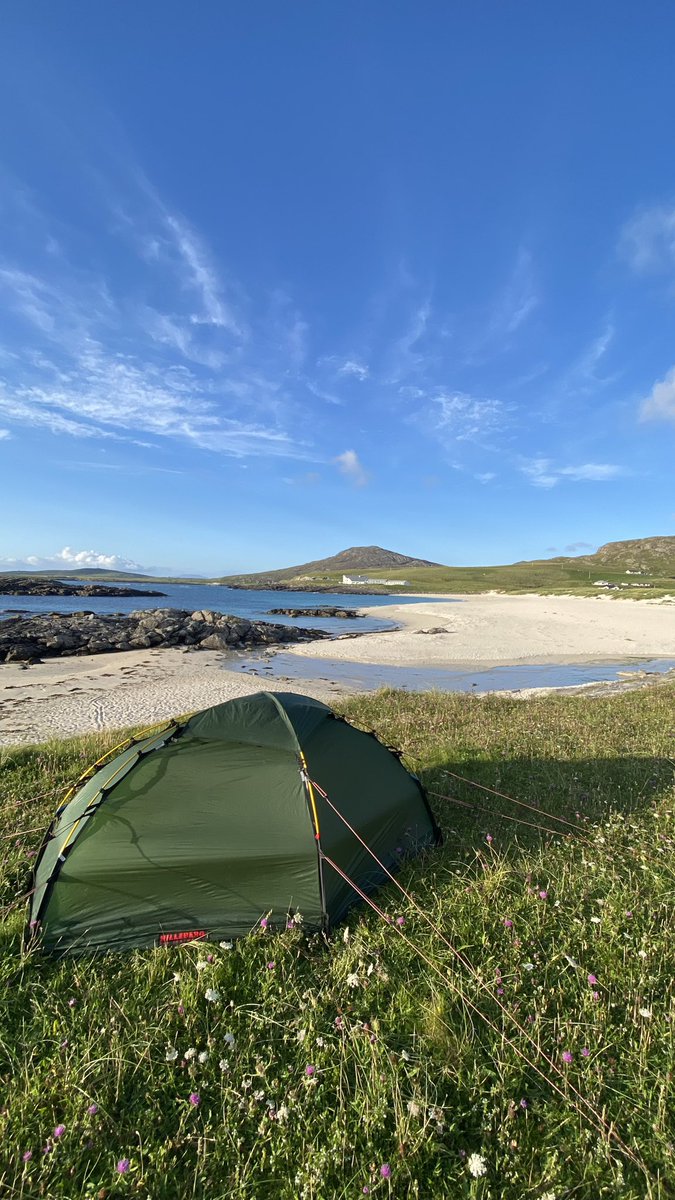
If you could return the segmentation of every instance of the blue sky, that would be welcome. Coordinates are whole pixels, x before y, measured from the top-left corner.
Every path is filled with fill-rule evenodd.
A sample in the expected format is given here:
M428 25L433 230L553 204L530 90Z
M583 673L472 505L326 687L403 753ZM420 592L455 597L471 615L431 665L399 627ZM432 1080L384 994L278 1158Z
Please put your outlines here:
M376 0L243 4L64 0L64 4L11 2L4 6L0 72L0 566L94 564L217 573L288 565L370 542L447 563L477 564L584 551L608 540L675 533L675 166L670 133L675 121L675 10L670 3L565 4Z

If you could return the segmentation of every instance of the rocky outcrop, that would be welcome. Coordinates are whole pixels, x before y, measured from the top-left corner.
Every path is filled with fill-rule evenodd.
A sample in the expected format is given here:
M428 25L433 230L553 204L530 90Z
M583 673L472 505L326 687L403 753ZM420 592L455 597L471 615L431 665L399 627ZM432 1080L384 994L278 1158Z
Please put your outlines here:
M283 615L295 618L302 617L340 618L349 619L364 617L366 615L355 610L331 606L325 606L321 607L299 608L273 608L268 611L268 615Z
M107 586L97 584L73 585L53 579L40 579L32 577L20 577L0 576L0 594L7 595L53 596L110 597L166 597L166 592Z
M0 662L36 662L46 657L85 655L162 647L181 647L226 651L294 641L304 641L331 636L323 630L312 630L254 621L209 610L192 612L175 609L138 610L130 614L101 615L86 611L68 614L51 614L27 617L16 617L0 622Z

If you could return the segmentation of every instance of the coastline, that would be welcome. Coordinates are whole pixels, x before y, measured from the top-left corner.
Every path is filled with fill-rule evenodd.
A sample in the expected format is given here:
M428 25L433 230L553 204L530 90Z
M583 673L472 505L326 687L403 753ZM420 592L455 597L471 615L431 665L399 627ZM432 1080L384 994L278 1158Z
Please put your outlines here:
M675 656L675 605L626 600L617 605L608 597L519 596L490 593L462 598L462 604L448 604L449 597L426 597L418 602L377 607L376 613L396 621L398 628L384 632L342 636L329 641L284 645L284 653L325 660L328 677L331 660L405 667L471 667L475 669L531 663L592 663ZM109 729L148 725L260 690L295 691L330 703L337 696L351 694L351 689L329 679L268 678L263 661L257 675L244 670L242 657L213 651L186 652L181 649L152 649L51 659L27 669L18 663L0 666L0 746L17 745ZM523 688L517 694L522 699L551 690L582 691L592 696L658 682L651 678L559 689Z

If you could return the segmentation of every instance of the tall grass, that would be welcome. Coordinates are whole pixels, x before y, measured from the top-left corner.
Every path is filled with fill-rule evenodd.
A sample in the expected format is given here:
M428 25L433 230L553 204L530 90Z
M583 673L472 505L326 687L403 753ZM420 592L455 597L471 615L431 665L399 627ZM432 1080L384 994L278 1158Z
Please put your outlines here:
M0 1068L2 1072L0 1195L31 1197L118 1197L319 1200L356 1196L506 1198L666 1197L675 1174L673 863L675 688L661 687L604 698L552 697L522 702L502 698L384 692L342 704L346 717L401 749L431 791L445 837L445 847L408 866L399 878L414 904L391 884L376 896L391 924L363 906L327 939L305 936L301 928L259 932L233 946L199 945L68 961L20 952L21 907L7 910L0 928ZM113 734L1 753L2 856L0 904L8 907L26 887L34 851L61 789L117 738ZM457 780L459 774L540 808L535 814ZM471 964L462 966L447 942Z

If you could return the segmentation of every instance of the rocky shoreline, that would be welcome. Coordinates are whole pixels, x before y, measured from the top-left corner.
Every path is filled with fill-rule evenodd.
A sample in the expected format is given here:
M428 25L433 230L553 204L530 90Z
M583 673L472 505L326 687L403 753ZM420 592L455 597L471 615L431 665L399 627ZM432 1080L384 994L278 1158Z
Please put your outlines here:
M35 596L50 597L54 596L75 597L166 597L166 593L155 590L145 590L96 584L73 585L52 579L38 579L27 577L16 577L0 576L0 594L16 596Z
M321 606L319 607L297 608L273 608L268 611L268 615L283 615L295 618L301 617L322 618L338 618L349 619L364 618L365 614L353 609L331 606Z
M44 658L119 652L160 647L183 647L187 649L225 651L285 643L315 640L331 637L326 631L254 621L209 610L190 611L174 609L137 610L129 614L103 615L87 612L9 618L0 624L0 663L38 663Z

